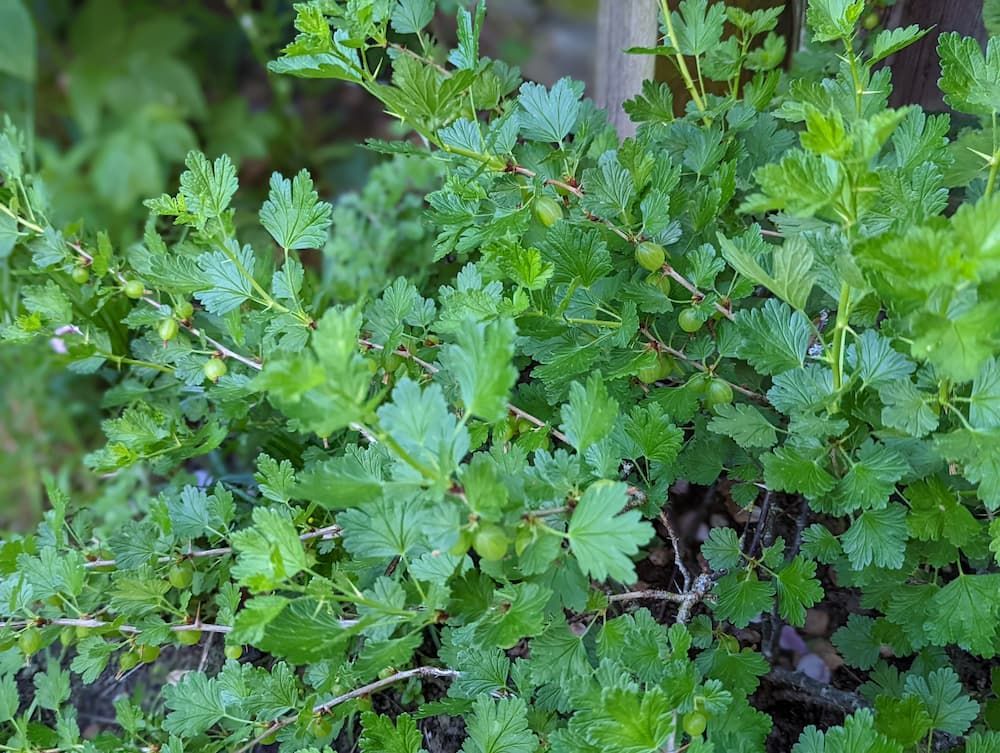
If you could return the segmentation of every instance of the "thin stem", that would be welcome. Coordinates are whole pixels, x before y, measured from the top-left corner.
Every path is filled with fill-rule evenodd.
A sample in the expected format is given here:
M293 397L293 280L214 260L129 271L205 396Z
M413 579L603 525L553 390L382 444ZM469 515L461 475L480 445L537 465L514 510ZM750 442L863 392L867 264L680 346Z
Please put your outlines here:
M674 553L674 557L675 567L681 575L683 579L683 587L685 591L689 591L691 587L692 581L690 573L684 563L680 551L680 540L667 513L666 509L661 509L659 516L660 520L667 531Z
M668 39L676 51L675 56L676 64L688 91L700 112L704 113L706 107L695 85L685 59L679 48L679 42L672 21L671 13L666 0L660 0L660 6Z
M179 555L166 555L157 559L157 564L170 564L185 559L193 559L210 558L226 556L233 553L232 547L219 547L210 549L196 550ZM333 538L339 536L342 529L337 525L332 525L304 533L299 536L300 541L306 541L318 538ZM114 559L88 560L84 565L85 569L112 568L117 567L117 561Z
M461 673L455 670L442 669L434 667L419 667L399 672L355 689L314 706L312 710L314 714L324 714L328 713L337 706L352 700L366 696L379 691L396 683L416 677L425 678L434 677L452 679L459 677ZM292 724L298 719L298 715L288 715L274 722L256 737L240 748L234 753L247 753L264 740L282 729Z
M686 362L694 368L706 374L710 373L710 369L702 363L692 359L682 352L668 346L651 333L647 328L640 328L641 332L649 342L654 344L659 350ZM763 395L755 392L735 383L722 379L716 375L712 375L714 379L719 379L727 384L735 391L747 397L768 406L769 400Z
M669 264L665 264L663 268L664 273L666 274L687 290L696 298L700 300L706 297L695 285L688 280ZM713 307L726 318L733 322L734 317L731 311L727 308L716 302Z
M832 357L833 379L833 387L835 392L841 389L843 382L843 371L844 365L846 332L848 327L850 300L850 285L845 281L841 287L835 324Z
M203 339L214 347L219 354L240 362L256 370L262 370L262 364L258 361L238 353L229 348L220 342L210 337L202 331L188 322L181 321L179 325L194 336ZM71 241L68 245L78 254L89 263L93 263L93 256L84 250L80 244ZM144 296L140 300L158 310L163 310L165 306L149 296ZM127 280L124 275L116 272L112 275L120 282L124 284Z
M672 601L678 603L682 603L689 599L689 595L681 593L676 593L663 590L650 589L648 590L634 591L609 595L608 600L612 603L639 600L655 600Z
M984 196L990 196L995 188L997 182L998 174L1000 174L1000 151L994 153L990 162L990 168L984 193Z

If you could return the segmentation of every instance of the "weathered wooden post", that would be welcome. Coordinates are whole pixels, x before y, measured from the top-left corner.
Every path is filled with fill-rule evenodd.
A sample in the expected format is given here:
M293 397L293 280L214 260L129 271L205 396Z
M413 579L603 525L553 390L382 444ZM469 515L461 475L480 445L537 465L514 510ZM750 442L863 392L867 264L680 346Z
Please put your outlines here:
M932 32L915 44L903 50L891 61L893 72L893 89L891 104L896 107L908 104L920 105L931 111L947 110L937 85L940 74L940 65L936 49L938 35L943 32L953 31L985 41L986 32L983 17L983 0L902 0L892 8L886 25L890 28L905 27L911 24L916 24L923 28L931 28Z
M650 55L626 55L623 50L636 46L649 47L655 46L658 33L658 0L600 0L598 19L597 48L595 52L596 80L594 99L599 106L607 109L611 121L622 138L635 134L635 127L622 108L622 103L640 92L643 81L655 77L655 58Z

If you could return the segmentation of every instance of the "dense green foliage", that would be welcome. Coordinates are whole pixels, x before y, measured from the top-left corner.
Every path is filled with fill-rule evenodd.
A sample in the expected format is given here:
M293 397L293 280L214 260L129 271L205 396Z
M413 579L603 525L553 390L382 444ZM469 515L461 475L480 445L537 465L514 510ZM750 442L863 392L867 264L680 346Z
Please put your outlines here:
M164 690L163 712L119 701L121 733L85 743L92 750L239 750L276 737L285 751L321 750L343 731L366 752L418 753L424 744L415 719L457 715L466 721L465 752L643 753L760 751L773 721L749 702L769 663L734 635L764 613L796 626L824 596L818 567L861 594L862 607L833 638L849 665L870 672L861 692L872 703L832 730L806 729L795 752L895 753L939 743L982 753L1000 749L1000 739L951 666L958 653L988 660L1000 652L1000 524L1000 328L1000 45L941 35L942 92L969 124L956 134L947 116L887 107L892 72L879 64L925 33L915 28L859 34L863 0L811 0L808 76L788 78L777 10L746 13L704 0L686 0L662 17L663 46L633 53L665 55L679 67L692 101L678 119L669 89L651 82L627 107L640 132L622 143L573 80L546 89L478 52L485 5L458 12L458 47L443 51L428 33L434 0L318 0L298 6L297 37L270 66L275 73L350 81L373 95L415 138L369 145L393 156L357 201L334 208L319 198L308 173L273 176L255 228L231 206L239 188L233 160L189 153L178 192L145 201L152 215L138 244L51 223L47 188L25 161L25 136L9 126L0 138L0 258L15 281L19 305L0 330L9 342L55 337L69 370L105 378L106 443L86 458L91 470L109 477L101 516L79 508L53 484L50 513L34 535L7 540L0 549L0 716L11 750L80 746L69 675L92 683L110 663L122 672L158 659L158 646L224 633L229 660L216 677L195 670ZM762 509L759 527L712 528L695 561L696 542L673 541L668 490L677 479L708 485L722 480L740 506ZM677 552L678 591L634 592L635 563L658 536ZM794 542L767 535L768 508L808 502L809 524ZM409 712L392 719L371 712L369 694L392 687ZM46 657L22 708L13 674L39 651ZM642 598L668 602L668 625L632 604ZM426 188L426 227L409 187ZM135 482L136 471L156 479L151 495ZM703 80L724 83L727 95L707 93ZM246 661L245 645L274 661Z

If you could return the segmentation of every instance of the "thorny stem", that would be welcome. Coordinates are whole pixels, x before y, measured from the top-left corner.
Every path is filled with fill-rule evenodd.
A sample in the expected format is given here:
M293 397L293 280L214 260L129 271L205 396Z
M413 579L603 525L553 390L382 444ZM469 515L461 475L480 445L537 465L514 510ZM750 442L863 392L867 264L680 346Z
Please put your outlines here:
M661 341L646 328L639 329L649 342L652 343L661 351L686 362L698 370L704 373L710 373L710 369L702 363L694 360L690 358L682 352L672 348ZM749 398L766 405L770 403L764 395L755 392L735 383L726 380L722 380L717 376L713 377L729 384L732 389Z
M680 551L680 540L667 513L666 509L661 509L659 516L660 520L667 531L674 553L675 568L681 575L683 579L683 587L685 591L689 591L691 587L692 581L690 573L683 561Z
M396 683L416 677L425 678L434 677L452 679L459 677L461 673L455 670L443 669L432 667L419 667L395 673L390 676L370 683L316 705L312 709L313 713L319 715L328 713L337 706L352 700L366 696L379 691ZM294 723L298 719L298 715L288 715L274 722L256 737L239 749L234 753L247 753L264 740L284 728Z
M694 579L691 587L680 593L656 589L643 590L607 595L610 603L644 600L651 600L670 601L680 605L674 622L678 624L686 624L690 619L691 611L695 605L703 600L712 586L712 578L710 574L704 573Z
M191 559L210 558L226 556L233 553L232 547L219 547L210 549L196 550L179 555L173 555L163 556L157 559L157 564L170 564L185 559ZM300 541L306 541L318 538L333 538L339 535L342 529L337 525L331 525L326 527L307 532L299 536ZM117 561L113 559L101 559L84 562L85 569L111 568L117 567Z
M82 618L64 618L46 619L42 618L35 620L21 620L9 621L0 623L0 628L18 629L36 625L91 628L102 628L111 627L124 634L141 634L143 630L135 626L125 624L116 626L113 622L96 619ZM173 633L197 631L226 634L234 629L230 626L196 622L190 624L174 625L169 628Z
M628 601L643 600L659 600L672 601L678 603L683 603L692 597L687 593L678 593L662 590L654 589L650 589L609 595L608 599L611 603Z
M693 297L699 300L704 299L705 295L692 283L668 264L665 264L663 269L666 274L691 293ZM731 311L727 308L716 302L713 307L728 320L733 321L734 317Z

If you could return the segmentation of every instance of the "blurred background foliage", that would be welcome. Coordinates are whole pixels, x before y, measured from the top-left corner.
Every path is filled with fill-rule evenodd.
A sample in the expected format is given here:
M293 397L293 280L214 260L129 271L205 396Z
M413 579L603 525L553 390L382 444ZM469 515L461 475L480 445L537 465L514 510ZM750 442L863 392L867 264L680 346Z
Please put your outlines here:
M239 169L242 216L252 218L264 197L272 170L292 174L304 167L312 173L321 196L335 203L334 228L323 254L309 261L321 281L317 306L362 297L393 276L419 274L430 257L430 240L422 222L423 196L435 180L434 163L407 164L403 181L399 165L359 146L366 138L391 136L394 125L367 96L349 86L269 75L265 66L292 35L292 0L0 0L0 120L7 117L29 138L30 168L41 176L48 193L50 219L73 234L87 235L106 229L114 243L126 246L140 239L147 214L141 201L172 189L190 149L229 154ZM75 504L88 504L99 480L82 470L81 456L99 444L100 378L67 374L50 352L59 343L0 348L0 530L32 528L40 516L47 493L72 493ZM564 75L590 80L597 0L494 0L483 52L522 67L525 76L549 84ZM100 505L110 505L147 481L139 473L103 486ZM455 11L470 0L440 0L435 32L447 39ZM9 314L16 282L0 257L0 319Z

